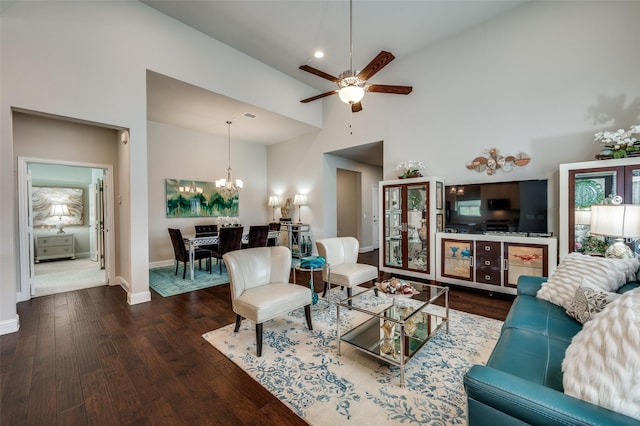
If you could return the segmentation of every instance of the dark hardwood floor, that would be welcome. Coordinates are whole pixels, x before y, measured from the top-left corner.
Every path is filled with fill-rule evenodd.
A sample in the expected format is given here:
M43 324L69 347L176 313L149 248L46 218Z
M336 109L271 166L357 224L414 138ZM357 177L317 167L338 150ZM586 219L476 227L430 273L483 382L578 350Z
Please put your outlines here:
M19 303L20 332L0 336L0 425L112 425L125 424L148 425L236 425L240 424L281 425L302 425L307 424L204 340L202 334L234 322L235 317L231 309L228 284L167 298L152 293L152 302L128 306L125 292L119 287L100 287L41 297ZM453 287L450 292L450 308L503 320L514 298ZM360 261L377 265L378 251L362 254ZM319 271L314 277L316 291L321 291L322 282ZM307 282L309 274L299 273L297 282Z

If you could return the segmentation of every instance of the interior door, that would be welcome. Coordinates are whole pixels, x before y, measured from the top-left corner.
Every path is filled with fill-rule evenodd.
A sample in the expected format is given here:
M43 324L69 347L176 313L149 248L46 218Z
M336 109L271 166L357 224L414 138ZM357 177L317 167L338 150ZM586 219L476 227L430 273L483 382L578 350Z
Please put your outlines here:
M27 217L28 241L29 263L29 268L28 272L30 293L33 297L35 293L35 268L34 259L35 255L34 250L35 249L33 228L32 185L32 177L30 165L27 165L26 181L27 185Z
M380 232L379 213L379 185L372 185L372 208L371 212L372 224L372 246L374 250L379 248L379 236Z
M101 269L105 269L106 266L105 257L105 187L103 178L97 178L95 186L96 187L95 196L95 214L96 228L95 226L96 240L97 258Z

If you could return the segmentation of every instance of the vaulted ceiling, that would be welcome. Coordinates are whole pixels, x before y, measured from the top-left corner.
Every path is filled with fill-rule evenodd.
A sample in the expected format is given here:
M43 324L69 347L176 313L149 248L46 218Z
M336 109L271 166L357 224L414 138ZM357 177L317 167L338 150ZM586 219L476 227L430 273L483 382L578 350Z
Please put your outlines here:
M266 64L316 89L309 96L335 89L335 84L298 69L300 65L306 64L335 76L349 68L349 2L345 0L235 0L231 1L209 0L140 0L145 4ZM398 60L454 35L478 25L522 4L524 0L357 0L353 4L353 64L355 69L363 68L381 49L392 52ZM148 114L150 119L189 128L216 133L211 124L214 111L202 111L203 105L234 101L212 93L198 93L193 86L173 84L170 90L164 85L168 82L157 75L149 84L150 100ZM270 144L313 131L309 127L274 115L273 120L261 120L255 125L267 125L266 129L254 129L255 135L243 134L238 137L258 143ZM386 84L412 84L408 82L386 82L382 71L370 81L377 84L377 79ZM240 111L253 112L255 107L248 105L234 105ZM314 52L319 49L326 55L320 59L313 58ZM200 96L200 102L191 102L193 96ZM198 110L189 111L189 105L194 105ZM255 134L273 136L258 138ZM224 122L227 118L221 118L217 121ZM208 97L210 102L201 102Z

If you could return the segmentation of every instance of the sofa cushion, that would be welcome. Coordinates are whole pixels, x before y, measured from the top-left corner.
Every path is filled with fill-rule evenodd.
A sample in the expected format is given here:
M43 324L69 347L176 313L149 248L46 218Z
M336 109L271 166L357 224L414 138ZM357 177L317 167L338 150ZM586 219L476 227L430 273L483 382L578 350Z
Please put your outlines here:
M589 277L604 291L614 292L627 282L635 280L639 263L638 259L618 259L594 257L577 253L570 253L558 266L555 272L537 293L537 297L568 309L573 298L584 277Z
M640 420L640 309L640 288L624 294L610 304L592 320L586 323L582 331L577 334L568 348L562 366L564 374L563 385L567 394Z
M550 336L527 330L510 328L503 330L499 339L487 363L488 366L513 375L534 383L563 392L561 365L566 348L571 344L566 340L554 338Z
M527 296L520 296L515 299L503 325L503 329L513 328L526 330L546 336L550 336L563 341L569 344L574 335L578 333L583 327L579 322L568 316L563 308L535 297Z

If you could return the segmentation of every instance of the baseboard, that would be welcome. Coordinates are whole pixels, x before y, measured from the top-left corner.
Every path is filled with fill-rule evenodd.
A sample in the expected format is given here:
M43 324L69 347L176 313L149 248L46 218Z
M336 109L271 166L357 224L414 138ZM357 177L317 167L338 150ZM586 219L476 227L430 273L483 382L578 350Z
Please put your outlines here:
M143 303L150 302L151 300L151 292L147 290L147 291L132 294L128 293L127 301L129 305L133 305Z
M149 265L149 269L157 268L159 267L174 266L175 264L175 260L165 260L163 261L150 262Z
M16 314L16 317L13 319L2 321L0 321L0 335L3 335L13 333L18 331L19 329L19 315Z

